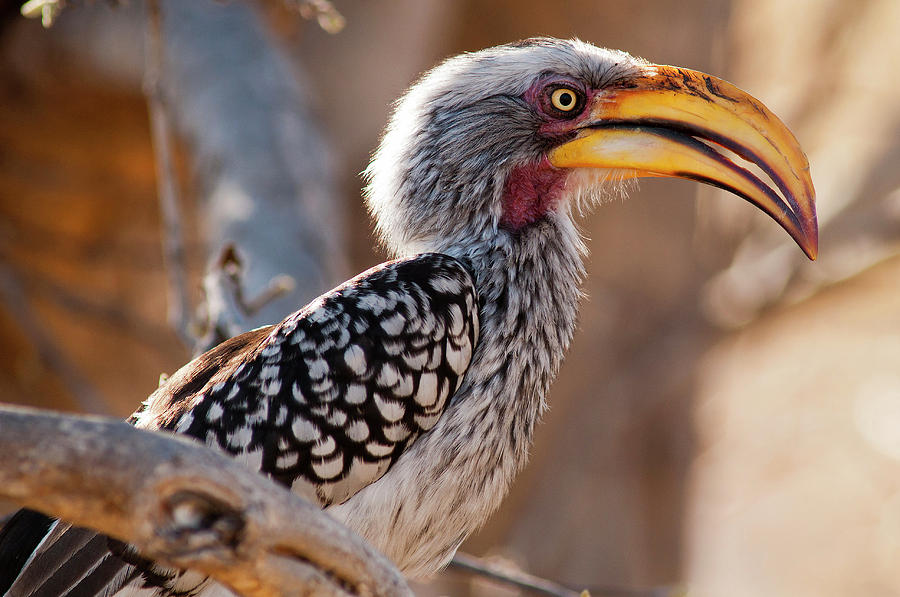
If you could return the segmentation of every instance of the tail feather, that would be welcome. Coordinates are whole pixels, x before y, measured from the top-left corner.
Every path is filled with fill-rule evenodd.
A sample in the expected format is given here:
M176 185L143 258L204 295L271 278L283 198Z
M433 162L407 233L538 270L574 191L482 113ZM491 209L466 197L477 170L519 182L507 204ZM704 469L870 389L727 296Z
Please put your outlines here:
M98 595L111 595L138 577L142 573L120 556L110 550L110 539L93 531L53 520L27 511L21 511L13 517L0 535L0 581L0 595L7 597L78 597Z
M75 593L73 589L79 585L81 580L99 565L107 553L106 538L86 529L70 527L62 531L59 538L45 551L37 555L21 579L14 584L10 592L12 597L58 597ZM27 574L34 569L38 574ZM30 577L40 576L36 580Z
M0 531L0 595L5 595L28 562L34 552L44 539L55 520L34 510L21 509L12 515Z
M133 567L125 565L120 559L114 556L107 556L86 576L77 584L77 592L73 591L71 595L110 595L127 585L142 573Z

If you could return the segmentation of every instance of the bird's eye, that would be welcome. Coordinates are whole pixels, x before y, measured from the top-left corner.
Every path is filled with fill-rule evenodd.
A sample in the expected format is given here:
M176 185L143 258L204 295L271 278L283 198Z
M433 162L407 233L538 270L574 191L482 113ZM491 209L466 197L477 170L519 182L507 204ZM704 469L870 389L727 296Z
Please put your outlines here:
M565 119L572 119L582 112L586 102L585 94L581 89L570 84L551 83L544 88L539 99L539 107L546 114L554 118Z
M565 87L561 87L554 90L551 94L550 98L552 106L557 109L564 112L571 112L576 106L578 102L578 95L576 91Z

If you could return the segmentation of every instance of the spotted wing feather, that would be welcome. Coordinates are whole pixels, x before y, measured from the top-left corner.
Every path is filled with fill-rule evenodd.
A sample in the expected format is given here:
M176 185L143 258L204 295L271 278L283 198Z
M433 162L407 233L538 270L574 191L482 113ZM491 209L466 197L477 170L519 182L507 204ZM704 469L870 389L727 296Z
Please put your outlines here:
M433 427L456 391L469 364L478 334L477 302L472 280L463 263L443 254L426 254L383 264L360 275L314 301L279 324L254 330L231 339L187 364L159 387L130 421L143 428L166 429L185 434L226 451L324 506L344 501L385 473L413 440ZM166 587L155 592L160 595L193 594L203 583L202 578L189 581L178 572L160 570L121 549L110 549L108 541L84 540L79 528L59 534L78 542L79 557L105 562L116 559L115 578L92 594L112 594L131 582L143 587ZM76 574L68 574L35 590L10 591L17 596L44 594L83 595L86 587ZM35 566L58 567L67 555L47 548L46 540L39 552L54 554L54 563L33 557L19 581ZM34 525L36 532L46 533L47 518Z
M273 327L226 378L211 377L204 388L175 407L164 399L148 409L170 413L160 426L199 438L253 463L274 478L325 505L342 502L383 475L412 441L435 424L467 369L478 334L477 303L471 276L459 261L441 254L429 254L387 263L366 272L325 295Z

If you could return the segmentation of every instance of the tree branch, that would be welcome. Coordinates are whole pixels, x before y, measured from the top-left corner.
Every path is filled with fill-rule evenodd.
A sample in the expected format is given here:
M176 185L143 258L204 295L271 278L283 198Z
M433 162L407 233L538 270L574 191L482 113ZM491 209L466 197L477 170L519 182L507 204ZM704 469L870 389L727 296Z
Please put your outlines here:
M190 328L191 308L187 290L187 279L182 227L172 154L172 134L165 102L163 86L163 71L165 63L165 52L162 37L162 19L158 0L148 0L146 5L147 21L146 36L146 62L144 78L144 93L146 97L151 120L151 135L155 158L159 201L161 216L161 229L164 267L168 280L168 319L171 326L187 346L192 346L194 337Z
M0 495L28 507L98 531L136 546L142 555L176 568L189 568L208 575L245 596L299 595L396 597L412 595L402 576L385 557L315 506L223 454L177 436L137 429L121 421L94 417L68 416L0 405Z
M524 590L528 593L550 597L676 597L684 593L680 587L659 586L646 589L611 586L591 586L579 591L553 581L538 577L523 571L497 565L487 560L463 553L457 552L449 565L449 569L487 579Z
M558 583L534 576L524 572L496 566L482 559L458 551L451 561L449 568L458 571L482 577L536 594L552 597L582 597L585 593L573 590Z

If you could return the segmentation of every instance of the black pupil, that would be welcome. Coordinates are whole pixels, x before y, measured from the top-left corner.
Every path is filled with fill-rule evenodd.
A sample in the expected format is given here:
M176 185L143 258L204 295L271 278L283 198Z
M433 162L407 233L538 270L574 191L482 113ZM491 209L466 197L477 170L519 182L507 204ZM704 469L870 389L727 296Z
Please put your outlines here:
M560 94L558 98L561 106L566 107L570 106L572 104L574 99L571 93L565 92Z

